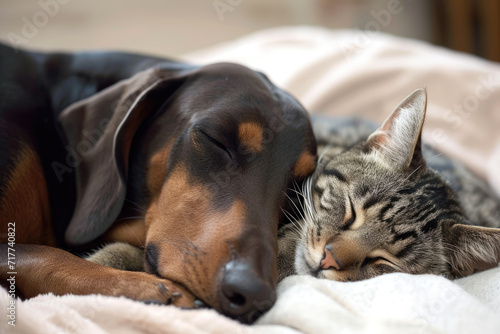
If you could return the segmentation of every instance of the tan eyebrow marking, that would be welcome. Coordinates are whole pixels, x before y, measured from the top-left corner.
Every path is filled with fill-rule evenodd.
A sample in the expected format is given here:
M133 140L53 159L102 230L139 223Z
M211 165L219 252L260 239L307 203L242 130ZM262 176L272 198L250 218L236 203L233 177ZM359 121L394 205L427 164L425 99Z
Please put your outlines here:
M238 129L238 135L240 140L247 149L253 153L257 153L262 151L263 141L263 130L261 126L255 123L249 122L245 122L240 125Z
M298 179L302 179L312 174L316 167L316 162L315 158L312 154L307 151L304 151L300 156L298 159L296 164L294 168L294 177Z

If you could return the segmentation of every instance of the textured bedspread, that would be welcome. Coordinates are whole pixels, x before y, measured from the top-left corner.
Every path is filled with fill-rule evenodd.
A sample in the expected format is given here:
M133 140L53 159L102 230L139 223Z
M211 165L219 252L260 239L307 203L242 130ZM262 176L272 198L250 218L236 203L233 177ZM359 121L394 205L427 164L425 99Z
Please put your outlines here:
M468 333L494 334L500 332L500 267L451 282L444 278L429 275L415 276L403 274L389 274L365 281L349 283L343 283L302 276L292 276L283 281L278 288L279 297L276 305L253 326L243 326L210 310L189 311L167 306L146 305L122 298L96 296L63 296L43 295L24 302L17 301L16 327L10 327L5 320L0 322L0 332L44 334L49 333L180 333L235 333L282 334L303 333L317 334L328 333ZM0 290L0 306L5 312L10 299L5 290Z

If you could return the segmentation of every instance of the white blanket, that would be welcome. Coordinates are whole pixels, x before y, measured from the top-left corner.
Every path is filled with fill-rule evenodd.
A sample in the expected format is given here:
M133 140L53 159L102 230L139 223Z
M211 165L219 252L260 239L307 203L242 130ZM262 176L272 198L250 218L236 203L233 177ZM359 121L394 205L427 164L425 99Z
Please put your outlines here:
M346 283L322 280L306 276L293 276L284 280L278 287L278 300L273 308L251 327L241 325L210 310L187 311L168 306L147 305L122 298L96 296L64 296L42 295L27 301L16 301L16 327L9 326L5 318L0 323L0 333L29 333L36 334L59 333L124 333L128 334L143 333L225 333L286 334L307 333L311 334L334 333L463 333L500 334L500 267L451 282L441 277L429 275L415 276L404 274L388 274L365 281ZM5 313L10 301L6 291L2 289L0 293L0 307Z
M380 35L366 37L360 32L334 32L312 28L284 28L259 33L231 43L186 56L190 60L201 63L225 60L241 63L266 72L274 82L295 94L310 111L326 114L356 114L380 121L410 92L421 86L427 86L429 95L429 117L426 123L426 138L446 152L459 158L484 177L500 192L500 89L500 67L496 64L416 42ZM208 310L188 311L165 306L150 306L124 299L98 296L58 296L46 295L16 304L16 327L9 326L5 315L0 322L0 333L254 333L263 334L286 333L491 333L500 334L500 267L453 282L437 276L418 276L391 274L360 282L342 283L305 277L291 277L279 284L277 304L253 326L244 326ZM479 103L468 112L452 111L456 103L474 103ZM6 316L9 301L6 291L0 289L0 307Z
M430 275L414 276L406 274L390 274L359 282L343 283L304 276L289 277L280 284L278 289L279 297L276 306L262 318L254 329L258 333L289 333L318 333L485 333L500 333L500 267L452 282L444 278Z

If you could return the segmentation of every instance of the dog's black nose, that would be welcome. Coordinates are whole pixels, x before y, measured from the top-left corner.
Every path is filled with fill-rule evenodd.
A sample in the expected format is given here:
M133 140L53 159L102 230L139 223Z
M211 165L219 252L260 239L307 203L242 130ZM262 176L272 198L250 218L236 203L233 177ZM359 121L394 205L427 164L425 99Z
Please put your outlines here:
M226 264L221 286L221 296L223 313L240 321L246 323L251 323L271 307L274 303L276 298L274 286L257 275L250 263L242 259L237 259Z

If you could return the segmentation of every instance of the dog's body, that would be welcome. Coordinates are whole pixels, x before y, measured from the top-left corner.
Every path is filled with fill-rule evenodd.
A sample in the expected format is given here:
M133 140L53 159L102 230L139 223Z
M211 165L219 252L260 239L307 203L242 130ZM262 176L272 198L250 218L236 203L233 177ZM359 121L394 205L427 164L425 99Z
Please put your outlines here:
M123 295L138 300L156 299L182 306L192 306L195 297L226 314L248 321L256 310L268 308L273 303L276 280L276 232L285 190L293 180L301 180L314 170L316 158L316 146L307 114L297 101L273 85L261 74L235 64L217 64L200 67L173 62L158 58L115 53L48 54L18 52L0 45L0 209L2 242L8 242L8 228L15 226L16 291L26 298L45 292L87 294ZM108 241L124 241L145 247L145 268L151 274L121 271L93 264L61 249L87 249ZM1 275L3 285L9 268L7 258L8 244L1 244Z

